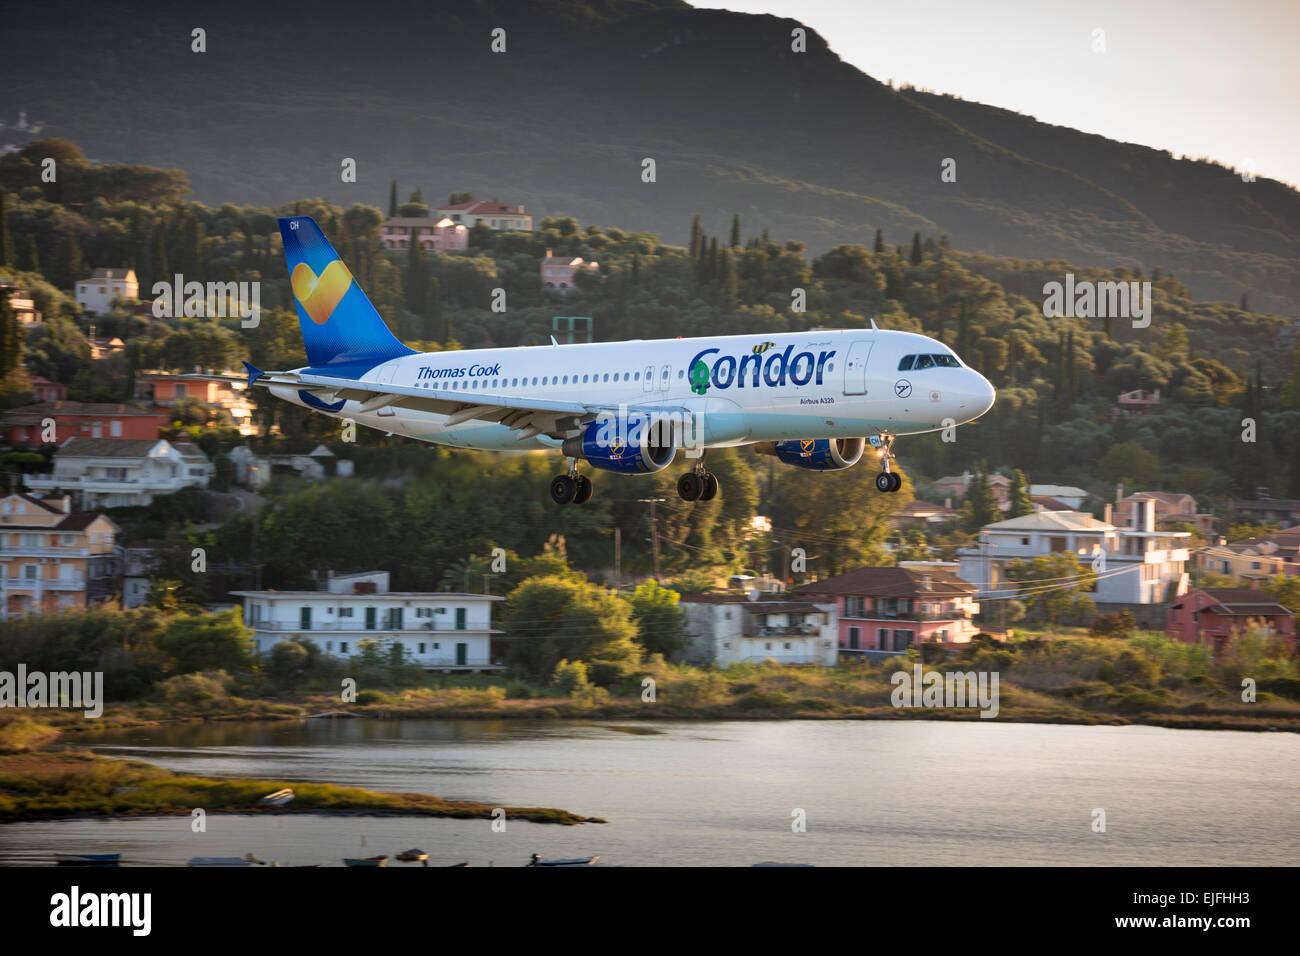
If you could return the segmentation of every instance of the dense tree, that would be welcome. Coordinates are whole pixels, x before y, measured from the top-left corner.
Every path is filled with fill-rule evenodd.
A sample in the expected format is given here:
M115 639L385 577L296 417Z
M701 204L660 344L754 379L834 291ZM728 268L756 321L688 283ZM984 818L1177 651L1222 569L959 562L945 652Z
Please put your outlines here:
M534 680L543 681L550 678L561 660L583 660L594 683L609 687L634 671L642 652L634 640L638 630L631 619L632 605L597 586L558 576L544 576L525 580L509 595L504 625L507 635L505 661L513 672Z

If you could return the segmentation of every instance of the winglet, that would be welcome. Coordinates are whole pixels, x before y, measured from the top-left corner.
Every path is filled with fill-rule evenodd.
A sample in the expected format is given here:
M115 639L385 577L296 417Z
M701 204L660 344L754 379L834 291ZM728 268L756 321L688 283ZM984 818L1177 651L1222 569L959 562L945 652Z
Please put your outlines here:
M874 317L871 317L871 325L873 330L878 330L878 327Z
M251 363L246 360L242 363L247 371L247 384L250 389L254 384L264 373Z
M558 343L553 333L550 337L551 342L554 347L558 348Z

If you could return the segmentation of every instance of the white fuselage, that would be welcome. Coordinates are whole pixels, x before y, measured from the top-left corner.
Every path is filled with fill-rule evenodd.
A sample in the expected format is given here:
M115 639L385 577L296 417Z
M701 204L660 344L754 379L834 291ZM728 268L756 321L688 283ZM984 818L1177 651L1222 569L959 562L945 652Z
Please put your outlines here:
M983 376L963 364L948 347L926 336L905 332L868 329L689 338L421 353L393 359L366 372L358 381L462 393L466 404L490 404L493 396L576 402L603 409L672 408L684 410L702 424L705 448L784 440L914 434L959 425L979 417L993 405L994 389ZM360 403L349 401L334 414L386 432L456 447L503 450L554 448L557 441L544 435L519 440L519 431L501 424L472 420L446 425L447 415L398 407L362 413ZM295 387L276 385L271 390L285 400L304 405Z

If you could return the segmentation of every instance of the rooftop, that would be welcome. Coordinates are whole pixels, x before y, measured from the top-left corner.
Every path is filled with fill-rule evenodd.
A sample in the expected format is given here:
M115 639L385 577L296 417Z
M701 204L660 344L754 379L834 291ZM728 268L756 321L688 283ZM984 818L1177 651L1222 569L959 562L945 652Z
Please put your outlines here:
M800 586L792 592L798 596L820 594L843 595L862 595L876 597L910 597L914 596L957 597L975 593L979 588L949 571L940 569L917 569L901 567L862 567L824 580Z

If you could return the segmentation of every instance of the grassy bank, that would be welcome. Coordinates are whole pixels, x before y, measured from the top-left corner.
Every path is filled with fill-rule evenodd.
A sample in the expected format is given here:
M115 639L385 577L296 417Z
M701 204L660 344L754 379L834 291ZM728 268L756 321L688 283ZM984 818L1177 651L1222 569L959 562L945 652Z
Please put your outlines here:
M412 793L383 793L322 783L291 782L282 780L223 780L173 772L144 762L108 758L77 751L50 752L30 748L34 738L47 745L53 732L24 717L0 724L0 746L12 752L0 752L0 822L78 817L161 815L190 815L196 807L208 812L279 814L309 813L490 818L495 808L487 804L445 800L434 796ZM504 807L508 819L569 825L605 821L557 809L533 807ZM258 807L258 799L287 785L295 791L293 803L281 808Z
M77 712L44 711L41 717L68 732L95 731L180 721L296 719L315 713L340 711L374 719L430 718L611 719L980 719L976 709L897 708L891 704L894 673L911 669L918 658L915 651L874 664L828 668L749 663L718 669L670 665L655 658L621 687L543 686L512 679L474 675L418 675L419 686L365 686L350 703L316 689L285 697L253 700L216 693L201 700L147 700L107 705L102 719L86 720ZM1136 723L1180 728L1300 731L1300 664L1265 640L1241 639L1230 652L1212 660L1206 648L1182 644L1153 633L1125 638L1100 638L1058 627L1038 633L1028 632L1006 645L972 645L945 660L926 660L925 669L999 674L999 720L1075 724ZM654 700L643 699L645 677L654 680ZM1252 683L1254 700L1243 700L1243 680Z

